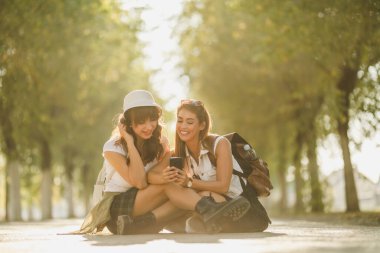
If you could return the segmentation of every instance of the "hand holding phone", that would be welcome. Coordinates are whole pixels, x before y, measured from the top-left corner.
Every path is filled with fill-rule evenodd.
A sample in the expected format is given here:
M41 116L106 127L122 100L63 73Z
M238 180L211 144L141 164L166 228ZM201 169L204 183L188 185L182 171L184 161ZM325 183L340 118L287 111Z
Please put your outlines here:
M170 160L170 167L175 167L182 170L183 168L183 158L181 157L171 157Z

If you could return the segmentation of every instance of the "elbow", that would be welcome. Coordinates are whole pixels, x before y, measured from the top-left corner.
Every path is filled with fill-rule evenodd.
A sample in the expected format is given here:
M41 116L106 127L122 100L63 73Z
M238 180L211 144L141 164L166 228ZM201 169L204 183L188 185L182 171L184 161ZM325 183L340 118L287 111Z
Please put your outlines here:
M160 181L158 181L161 176L162 175L160 175L157 173L153 172L149 172L147 175L147 183L150 184L156 184Z
M129 180L127 180L131 186L132 186L140 190L146 188L148 184L147 179L148 181L148 176L144 173L139 174L137 173L131 173L128 175Z
M228 192L229 188L228 185L227 187L223 187L222 190L221 190L223 194L226 194Z
M223 194L227 193L230 188L230 182L226 182L228 183L222 183L220 187L220 193Z
M147 178L147 184L151 184L152 182L152 177L148 175Z
M222 194L226 194L228 192L229 188L229 184L225 185L222 185L220 188L219 193Z
M132 185L136 188L140 190L146 188L148 185L147 178L145 177L142 178L138 180L135 180L134 184Z
M137 189L141 190L146 188L148 185L149 184L145 181L143 182L139 182L134 185Z

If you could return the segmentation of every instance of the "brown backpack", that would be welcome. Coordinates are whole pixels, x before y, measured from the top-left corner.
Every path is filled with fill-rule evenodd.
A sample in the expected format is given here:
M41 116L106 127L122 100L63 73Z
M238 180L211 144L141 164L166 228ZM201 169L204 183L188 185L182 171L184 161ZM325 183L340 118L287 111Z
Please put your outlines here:
M251 145L237 133L229 133L231 134L222 135L229 140L231 144L232 153L234 157L240 166L243 172L238 171L234 169L232 174L239 176L243 189L245 188L245 184L242 178L245 178L250 185L254 188L256 192L258 197L266 197L270 195L270 190L272 190L273 186L270 180L270 175L268 165L265 161L258 157L257 157L255 152ZM212 164L216 167L216 160L214 152L214 146L217 135L210 135L203 141L206 147L209 151L209 158Z

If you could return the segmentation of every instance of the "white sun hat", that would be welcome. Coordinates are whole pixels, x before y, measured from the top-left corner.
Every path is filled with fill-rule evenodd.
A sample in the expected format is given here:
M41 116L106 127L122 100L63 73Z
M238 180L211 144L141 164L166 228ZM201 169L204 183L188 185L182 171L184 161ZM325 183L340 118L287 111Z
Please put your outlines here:
M127 94L124 99L123 108L124 112L132 108L138 107L142 107L153 106L161 108L155 101L151 93L145 90L134 90Z

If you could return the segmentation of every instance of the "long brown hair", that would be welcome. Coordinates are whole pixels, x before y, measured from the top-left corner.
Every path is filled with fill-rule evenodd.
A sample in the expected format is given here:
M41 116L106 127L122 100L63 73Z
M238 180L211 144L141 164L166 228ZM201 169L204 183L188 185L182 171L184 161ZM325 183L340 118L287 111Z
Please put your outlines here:
M185 109L195 114L200 124L204 123L205 124L205 128L199 132L199 139L202 143L203 142L209 134L210 131L212 126L210 114L209 113L202 102L198 100L188 99L186 100L182 100L181 103L177 109L177 117L180 110ZM175 156L186 157L185 146L185 142L181 140L177 132L176 131L175 140L175 148L174 152Z
M120 121L126 128L127 132L133 136L134 140L134 144L136 145L137 139L136 135L133 130L132 127L133 124L138 124L148 119L153 120L157 120L158 122L157 126L154 130L151 137L143 142L142 150L138 150L144 165L156 159L160 159L164 151L161 142L161 138L162 126L159 121L162 113L161 109L157 107L153 106L147 106L145 107L138 107L132 108L124 112L123 116ZM127 144L125 140L121 137L114 143L117 145L122 145L124 150L127 152ZM127 154L127 164L129 164L130 160Z

